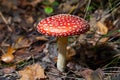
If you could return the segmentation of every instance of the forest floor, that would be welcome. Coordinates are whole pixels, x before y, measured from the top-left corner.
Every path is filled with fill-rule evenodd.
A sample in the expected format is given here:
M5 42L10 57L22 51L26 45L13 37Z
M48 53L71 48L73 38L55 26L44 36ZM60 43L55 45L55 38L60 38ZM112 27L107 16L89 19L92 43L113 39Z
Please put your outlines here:
M120 0L0 0L0 80L119 80L120 78L120 22ZM50 16L58 14L64 14L62 13L75 15L83 18L88 21L90 25L90 29L87 33L73 36L70 36L68 40L69 42L67 49L67 61L66 68L65 72L61 72L57 70L56 66L57 58L57 51L56 38L54 37L42 35L41 33L37 32L36 27L39 22L43 19Z

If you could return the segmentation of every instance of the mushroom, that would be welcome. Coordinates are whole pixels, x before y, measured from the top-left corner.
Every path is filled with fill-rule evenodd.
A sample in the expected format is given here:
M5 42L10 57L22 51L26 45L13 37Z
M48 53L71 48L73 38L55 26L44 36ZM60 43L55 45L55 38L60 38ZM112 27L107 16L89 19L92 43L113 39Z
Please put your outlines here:
M77 16L72 15L68 14L57 14L59 15L55 15L44 19L39 22L37 27L37 31L41 33L46 35L53 36L57 37L58 53L57 67L59 71L63 72L65 70L66 62L66 51L67 51L66 49L68 41L68 36L76 35L81 34L82 34L88 31L90 27L88 23L83 19Z

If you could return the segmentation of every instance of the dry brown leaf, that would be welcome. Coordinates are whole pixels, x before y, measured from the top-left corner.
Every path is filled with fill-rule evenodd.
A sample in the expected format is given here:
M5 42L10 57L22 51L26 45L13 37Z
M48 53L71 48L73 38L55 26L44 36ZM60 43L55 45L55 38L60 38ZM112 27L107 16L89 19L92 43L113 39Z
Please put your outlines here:
M31 3L32 6L35 6L43 0L33 0Z
M41 46L37 47L32 50L33 51L28 52L28 50L23 48L24 49L20 49L18 50L14 53L15 57L14 62L18 63L24 61L24 60L28 60L32 57L36 58L35 59L39 57L40 56L42 56L38 53L42 51L45 46L44 44Z
M42 39L40 40L36 40L34 37L34 40L30 40L22 37L19 37L17 41L16 42L16 43L13 47L15 46L16 50L15 54L14 52L15 57L14 62L18 63L25 60L28 60L32 57L36 58L40 56L39 52L40 52L44 49L46 45L45 44L46 41ZM32 48L28 51L28 47Z
M46 77L44 73L44 69L38 64L35 64L28 66L23 69L24 70L19 71L19 73L21 76L20 80L36 80L45 79Z
M7 67L0 70L5 74L9 74L15 71L16 67L16 65L12 65L14 66Z
M72 58L76 53L74 49L68 46L67 49L67 56L66 54L67 61L70 61Z
M43 0L34 0L30 1L24 0L20 0L21 7L22 6L30 5L34 7Z
M22 36L20 36L16 41L14 45L12 46L16 49L22 48L29 47L31 43L30 42L30 41Z
M97 24L98 29L97 32L99 34L104 35L108 33L108 27L104 24L102 22L98 21ZM99 42L105 42L109 39L107 38L102 38L102 40L101 38Z
M17 9L16 2L15 1L7 0L3 0L1 1L1 5L2 5L10 9L12 8L13 9Z
M36 40L47 41L49 40L44 36L38 36L37 35Z
M67 3L64 3L59 5L59 9L61 9L63 6L64 8L62 10L65 12L69 12L69 10L73 7L71 5Z
M14 59L14 55L13 54L15 51L15 49L10 46L11 47L8 47L7 53L6 53L1 56L1 60L4 62L9 63L13 61Z
M86 79L84 80L103 80L103 72L99 69L98 69L94 71L90 69L87 69L81 72L82 76Z
M32 24L34 21L34 20L32 16L26 16L26 21L28 24Z
M102 35L107 34L108 33L108 29L106 25L99 21L97 23L98 31L97 32Z
M109 39L107 38L103 38L98 41L102 43L103 43L107 41Z

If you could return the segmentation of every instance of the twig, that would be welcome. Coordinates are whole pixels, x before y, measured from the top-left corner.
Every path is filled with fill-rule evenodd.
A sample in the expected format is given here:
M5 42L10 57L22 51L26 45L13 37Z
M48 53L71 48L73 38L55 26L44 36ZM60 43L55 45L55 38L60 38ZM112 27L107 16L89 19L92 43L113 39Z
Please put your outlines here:
M81 0L77 3L76 8L73 12L72 14L74 15L77 11L78 9L82 7L86 4L87 0ZM81 5L81 3L82 3L82 4Z
M12 31L12 30L8 24L8 22L3 15L1 11L0 14L0 15L3 20L7 26L8 29L11 33Z
M0 47L1 52L4 54L5 54L5 51Z
M106 70L115 69L120 70L120 67L107 67L109 68L104 68L101 70Z
M86 7L84 18L85 20L88 10L89 5L90 7L91 1L92 0L88 0L88 3Z
M78 79L83 80L85 79L83 78L71 77L70 77L66 75L61 76L50 72L46 74L51 75L58 77L62 77L60 78L64 79L62 78L67 79L65 78L69 79L67 78L71 79L80 80Z

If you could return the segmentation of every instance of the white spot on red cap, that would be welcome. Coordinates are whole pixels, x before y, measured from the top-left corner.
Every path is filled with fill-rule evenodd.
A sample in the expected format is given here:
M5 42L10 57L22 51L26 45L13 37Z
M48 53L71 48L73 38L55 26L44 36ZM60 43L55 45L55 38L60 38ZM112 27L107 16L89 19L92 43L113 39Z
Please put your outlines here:
M90 27L88 23L83 19L77 16L72 15L68 14L57 14L59 15L52 16L44 19L39 22L37 28L38 31L43 34L53 36L68 36L80 34L84 33L89 30Z

